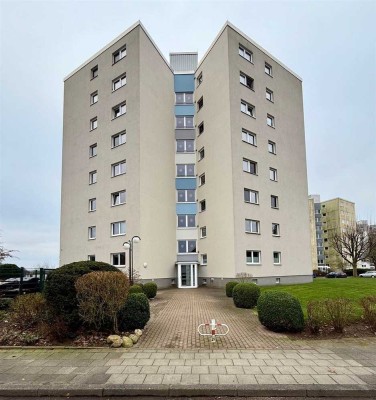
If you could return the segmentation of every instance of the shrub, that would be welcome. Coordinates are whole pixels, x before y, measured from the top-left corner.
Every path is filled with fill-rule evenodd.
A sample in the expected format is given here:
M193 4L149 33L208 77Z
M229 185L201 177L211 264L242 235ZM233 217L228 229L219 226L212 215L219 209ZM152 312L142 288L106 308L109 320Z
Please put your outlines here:
M5 280L9 278L21 277L20 276L22 275L22 269L15 264L0 264L0 280Z
M241 272L236 274L236 278L238 281L238 283L244 283L251 282L253 275L249 273L245 272Z
M325 303L328 315L329 322L336 332L342 333L344 329L351 321L354 308L353 309L353 304L349 299L341 298L334 299L326 299Z
M111 320L114 332L118 332L117 323L117 315L127 298L129 283L128 278L121 272L97 271L83 275L75 281L75 285L79 307L79 315L89 326L93 326L98 330L105 328Z
M256 306L258 299L260 295L260 288L256 284L252 283L239 283L233 288L232 295L235 306L239 308L246 308L248 309L253 308Z
M143 293L143 289L140 285L136 284L134 285L132 285L129 289L128 294L141 293Z
M107 271L120 272L117 268L107 263L91 261L81 261L65 265L49 273L47 276L44 289L44 293L47 301L57 315L61 316L67 325L72 328L76 328L80 325L80 321L78 313L78 301L76 296L75 281L80 277L88 273L95 271Z
M298 332L303 330L304 326L304 318L301 306L297 298L286 292L272 291L267 291L260 296L257 305L259 319L262 325L275 332Z
M10 308L10 316L11 320L19 325L22 329L26 329L35 326L42 321L46 321L48 317L48 311L46 301L44 297L41 293L35 293L31 294L27 294L18 296L12 301Z
M150 317L150 309L149 302L146 295L142 293L135 293L129 295L123 307L119 313L118 324L120 331L130 331L136 329L143 329Z
M0 310L8 310L11 304L12 300L13 299L7 298L0 298Z
M309 329L313 334L318 334L320 330L328 321L328 315L326 306L324 300L310 300L307 305L307 318L306 322Z
M362 307L364 312L363 316L364 320L368 326L369 325L376 333L376 296L367 296L362 298L360 301Z
M226 296L228 297L232 297L234 287L238 284L239 284L239 282L231 281L229 282L227 282L225 288L226 292Z
M143 290L148 299L155 298L155 297L157 293L157 284L154 282L148 282L143 285Z

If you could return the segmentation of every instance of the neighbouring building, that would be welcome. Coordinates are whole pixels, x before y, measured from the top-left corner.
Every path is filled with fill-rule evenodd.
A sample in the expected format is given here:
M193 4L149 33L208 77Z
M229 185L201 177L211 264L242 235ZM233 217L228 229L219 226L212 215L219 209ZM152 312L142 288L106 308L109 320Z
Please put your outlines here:
M302 92L302 79L228 21L199 63L197 53L171 53L168 63L141 23L137 22L65 78L60 265L79 260L88 259L107 262L128 271L128 253L122 245L136 235L142 239L133 246L134 267L144 281L153 280L160 286L196 287L200 285L222 286L240 273L252 274L254 282L261 284L308 282L312 281L312 265Z
M320 266L324 265L322 260L322 263L320 255L322 251L318 244L319 242L322 247L322 243L321 222L321 216L315 200L317 200L317 195L309 196L309 213L310 217L311 243L311 252L312 266L312 270L317 270L319 264Z

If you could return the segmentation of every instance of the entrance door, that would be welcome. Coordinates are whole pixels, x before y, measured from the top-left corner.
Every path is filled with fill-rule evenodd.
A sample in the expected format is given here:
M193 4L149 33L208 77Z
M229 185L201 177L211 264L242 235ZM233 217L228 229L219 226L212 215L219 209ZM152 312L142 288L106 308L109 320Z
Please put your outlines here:
M197 264L179 264L178 267L178 283L179 281L178 287L181 288L196 288L197 286Z

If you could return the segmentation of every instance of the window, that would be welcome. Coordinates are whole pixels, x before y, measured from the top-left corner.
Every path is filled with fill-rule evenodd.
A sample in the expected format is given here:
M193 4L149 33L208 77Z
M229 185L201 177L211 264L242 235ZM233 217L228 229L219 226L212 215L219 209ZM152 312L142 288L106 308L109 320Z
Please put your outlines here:
M198 127L198 134L201 135L204 131L204 122L202 122Z
M197 80L197 87L202 83L203 79L203 74L202 72L198 75Z
M255 107L252 105L242 100L241 103L241 112L242 112L252 117L255 117Z
M279 205L278 196L272 195L271 196L271 208L279 209Z
M98 65L94 67L91 70L91 79L93 79L97 77L98 75Z
M199 161L203 159L205 156L205 151L203 146L199 151L198 153L198 157Z
M124 190L116 192L115 192L111 194L111 205L114 206L120 205L125 203L126 201L126 191Z
M93 212L96 211L96 198L91 198L93 199L89 199L89 212Z
M115 119L126 113L126 104L125 102L113 107L112 112L112 118Z
M279 180L276 178L278 178L277 175L277 170L272 168L269 169L270 180L275 181Z
M272 76L272 66L270 64L266 63L265 64L265 73L270 76Z
M98 102L98 91L95 92L90 95L90 104L92 105Z
M281 278L276 278L276 284L280 284L281 282Z
M204 103L203 102L203 97L202 97L198 100L197 105L197 109L198 111L202 108Z
M195 227L196 225L196 216L193 214L181 214L177 216L178 220L178 227L180 228L185 227L183 228L190 227Z
M261 251L255 250L247 250L246 253L246 263L249 264L260 264L261 262Z
M121 221L117 222L111 223L111 236L114 236L125 235L126 231L126 222L124 221Z
M250 203L255 204L259 204L259 192L257 191L252 190L244 188L244 201Z
M123 46L122 48L113 53L113 64L117 63L119 61L126 56L126 46Z
M122 87L126 85L126 74L123 74L123 75L117 78L112 81L112 91L115 91Z
M245 232L248 233L255 233L259 234L260 232L260 222L255 220L247 219L245 219Z
M267 125L271 127L275 127L275 119L272 115L268 114L267 115Z
M88 255L88 259L87 257L88 261L95 261L95 255Z
M206 200L202 200L201 202L200 200L199 206L199 210L200 212L204 212L206 209Z
M273 91L269 90L271 89L266 88L266 99L272 102L274 101Z
M90 158L96 156L97 154L97 143L94 144L89 147L89 156Z
M177 200L179 203L184 202L195 202L195 190L191 190L187 189L189 190L179 190L177 191L177 195L178 199Z
M178 243L178 253L196 253L196 240L179 240Z
M206 226L202 227L200 229L200 238L204 238L208 235L207 234Z
M176 152L179 153L193 153L194 151L194 140L186 139L183 140L179 139L177 140L176 141Z
M256 175L257 173L257 163L253 161L246 159L243 158L243 171L248 173Z
M125 266L125 252L120 252L122 253L116 253L112 254L112 265L116 267Z
M176 100L176 104L193 104L193 93L176 93L175 96Z
M112 136L111 139L111 147L114 148L126 143L126 132L124 131L119 133L118 133Z
M280 236L280 225L276 223L272 223L272 235L275 236Z
M201 265L207 265L207 254L201 254Z
M97 171L93 171L89 172L89 184L95 184L97 181Z
M194 164L177 164L177 176L180 177L193 177L194 175Z
M276 265L280 265L281 263L281 253L279 252L273 252L273 263Z
M199 186L203 186L205 183L205 173L199 176Z
M95 129L97 129L98 124L97 117L96 117L90 120L90 129L91 131Z
M89 240L93 240L96 239L96 226L90 226L88 229L88 236Z
M276 154L276 143L271 141L268 141L268 149L269 153L274 154Z
M252 145L256 146L256 134L253 133L244 129L242 129L242 141L243 141Z
M176 128L179 129L191 129L194 127L193 120L193 116L177 116L176 119Z
M242 72L240 72L240 83L244 85L250 89L253 90L254 86L254 79L250 77Z
M243 46L239 45L239 55L245 59L250 62L253 62L253 53L250 51L244 48Z
M126 161L122 161L117 163L116 163L111 166L112 176L113 177L126 173Z

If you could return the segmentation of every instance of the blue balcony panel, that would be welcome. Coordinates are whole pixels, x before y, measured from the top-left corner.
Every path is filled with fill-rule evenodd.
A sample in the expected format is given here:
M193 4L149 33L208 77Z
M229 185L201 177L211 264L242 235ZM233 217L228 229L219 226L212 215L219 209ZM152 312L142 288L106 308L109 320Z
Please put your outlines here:
M176 178L176 189L196 189L197 183L196 178Z
M193 116L195 113L195 109L194 105L175 105L175 115L178 116Z
M177 74L179 75L174 75L174 91L178 93L187 92L194 92L194 75L192 74Z
M182 214L197 214L197 204L195 203L177 203L176 206L176 211L177 215Z

